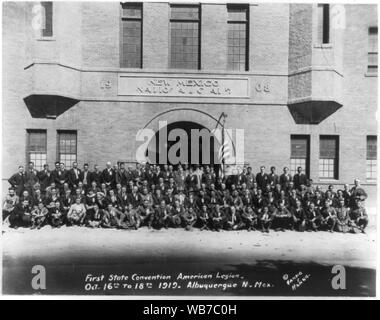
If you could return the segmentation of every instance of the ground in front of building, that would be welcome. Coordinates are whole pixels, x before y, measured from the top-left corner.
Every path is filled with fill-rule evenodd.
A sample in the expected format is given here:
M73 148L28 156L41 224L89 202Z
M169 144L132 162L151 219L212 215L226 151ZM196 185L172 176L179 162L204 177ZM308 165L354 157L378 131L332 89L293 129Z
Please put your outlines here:
M141 295L244 295L248 296L285 295L373 296L375 291L376 245L376 231L372 222L366 234L349 234L322 232L306 232L302 233L293 231L262 233L258 231L224 231L218 232L194 230L186 231L182 229L152 230L145 228L134 231L107 229L91 229L83 227L63 227L57 230L47 226L40 230L18 229L5 229L2 236L3 250L3 294L28 294L36 292L31 286L32 266L41 265L46 269L46 290L40 290L35 293L48 294L104 294ZM332 270L333 265L344 265L346 276L345 290L332 289L332 280L335 274ZM187 275L212 275L212 280L198 277L188 280L178 279L178 274ZM153 281L144 277L158 274L168 276L157 280L153 277ZM88 274L94 277L104 275L102 281L89 281ZM130 279L115 278L111 280L112 275L126 275ZM214 287L202 287L203 284L220 284ZM229 278L220 278L224 274L230 274ZM287 283L286 279L294 279L294 282ZM237 287L230 287L231 283L237 283ZM139 275L132 280L132 275Z

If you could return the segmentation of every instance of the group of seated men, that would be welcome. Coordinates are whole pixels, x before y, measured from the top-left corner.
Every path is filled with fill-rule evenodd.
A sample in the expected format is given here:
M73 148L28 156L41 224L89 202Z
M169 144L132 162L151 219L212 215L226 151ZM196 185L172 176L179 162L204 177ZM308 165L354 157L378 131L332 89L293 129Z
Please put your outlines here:
M37 172L32 161L25 170L23 166L9 179L10 187L3 206L3 221L7 221L11 228L25 227L38 228L48 224L54 227L77 225L98 228L138 229L142 226L158 229L165 228L184 228L189 231L194 227L203 230L260 230L267 233L271 229L278 231L290 230L305 231L325 230L332 232L363 232L368 224L368 217L364 205L367 195L357 178L351 188L347 183L342 189L335 191L331 184L325 192L318 186L313 186L312 180L307 178L300 166L293 177L290 173L286 166L279 176L273 166L268 174L262 165L259 173L254 174L251 167L245 167L240 174L222 177L217 174L212 166L197 166L179 165L175 168L169 165L136 164L135 170L122 163L114 167L109 161L102 172L96 164L91 172L87 163L81 171L76 161L68 171L63 163L56 162L54 171L45 165L43 170Z

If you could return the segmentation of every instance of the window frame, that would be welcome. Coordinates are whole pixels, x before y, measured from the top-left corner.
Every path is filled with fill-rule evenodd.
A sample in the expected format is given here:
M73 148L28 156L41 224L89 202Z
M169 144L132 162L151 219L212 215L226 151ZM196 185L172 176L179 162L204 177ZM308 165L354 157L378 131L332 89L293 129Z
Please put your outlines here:
M375 135L367 135L366 138L366 181L369 182L376 182L377 180L377 136ZM375 140L376 151L375 156L376 157L370 157L369 154L369 142L371 139ZM373 170L373 167L375 167L375 170ZM368 170L369 167L372 170ZM374 177L373 175L374 172ZM370 176L367 175L369 174Z
M169 69L174 69L195 70L201 70L201 32L202 10L202 6L198 3L180 4L174 3L169 5L169 53L168 58L169 56L169 64L168 62ZM172 42L173 38L172 33L172 22L177 23L183 22L186 23L198 23L198 39L197 43L198 47L197 62L197 68L178 68L172 66ZM172 18L172 7L198 7L198 19L184 19Z
M55 41L55 32L54 34L55 27L54 29L55 22L54 24L55 18L55 8L54 1L41 1L37 3L43 8L43 12L40 13L45 15L41 18L45 20L45 27L46 25L46 10L43 4L44 3L51 3L51 35L44 35L44 31L45 29L40 28L38 33L36 36L36 40L39 41Z
M378 27L376 26L370 26L372 27L368 27L368 44L367 63L367 68L366 72L371 75L377 75L378 73ZM371 47L371 42L370 37L375 35L376 37L376 47L377 51L373 51ZM376 64L371 64L370 61L370 56L372 55L376 55ZM376 32L375 33L371 33L371 30L376 30Z
M290 137L290 162L289 164L290 172L292 167L291 163L292 159L295 160L299 160L304 158L300 158L292 157L292 140L295 139L305 139L306 141L306 152L305 165L303 168L303 172L307 175L305 176L310 177L310 139L311 141L310 135L296 134L291 134ZM297 172L290 173L293 175Z
M47 155L48 157L47 146L47 130L45 129L26 129L26 151L25 149L26 155L26 164L27 164L32 161L34 164L35 169L39 171L43 169L43 165L47 163L48 160ZM32 152L30 150L30 135L34 133L43 133L45 136L45 141L44 150L46 152L35 152L37 155L37 153L41 154L45 154L45 162L41 166L37 165L36 160L31 158L30 156Z
M340 136L338 135L320 135L319 138L319 148L318 169L318 176L320 180L339 180L339 169L340 159L339 155L340 149ZM326 140L335 140L335 158L321 158L321 141L325 139ZM333 167L334 165L334 171L333 176L325 177L321 176L320 165L321 167L321 160L333 160L331 159L335 160L334 161Z
M249 71L249 27L250 15L249 4L228 4L226 5L227 13L227 70L232 71ZM244 70L235 69L229 68L228 55L229 57L229 42L228 38L229 26L231 24L240 24L245 25L245 60L244 64L245 64ZM244 21L242 20L238 20L230 19L228 18L228 14L230 9L245 9L246 11L246 17Z
M120 39L119 44L120 48L119 53L119 62L120 68L125 69L143 69L143 17L144 19L143 10L143 2L121 2L119 7L120 13L120 17L119 24L120 28L119 37ZM131 67L123 65L125 54L123 47L124 43L123 38L124 33L123 28L124 24L122 23L125 21L131 21L140 22L140 51L139 66L135 66ZM141 11L141 17L132 17L124 16L124 10L123 5L132 6L139 6Z
M69 155L73 155L74 153L61 153L60 143L61 139L61 134L75 134L75 156L75 160L70 162L70 167L74 161L77 162L78 160L78 131L76 130L57 130L57 146L56 150L57 156L57 161L62 162L61 158L61 154ZM67 167L67 165L65 162L65 167Z
M331 44L331 30L330 21L331 15L330 4L328 3L318 3L317 6L317 39L318 45L327 45ZM320 13L322 13L322 17L321 24L320 23ZM320 33L320 28L322 28L321 33L321 38L319 37ZM320 8L322 7L323 8L320 12Z

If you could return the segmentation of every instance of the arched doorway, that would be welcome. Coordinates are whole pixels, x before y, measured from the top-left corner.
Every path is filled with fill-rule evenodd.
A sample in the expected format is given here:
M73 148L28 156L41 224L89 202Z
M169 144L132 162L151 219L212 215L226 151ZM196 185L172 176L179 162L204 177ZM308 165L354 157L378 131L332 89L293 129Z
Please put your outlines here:
M193 165L197 164L202 165L212 165L217 173L219 171L218 158L218 143L216 137L211 133L209 129L198 123L191 121L179 121L170 123L165 127L155 133L155 139L152 139L148 146L146 156L148 156L148 149L149 151L149 157L154 164L164 165L160 156L161 153L166 153L167 164L175 165L175 167L179 164L186 164ZM181 152L185 152L187 161L178 161L178 158L181 158ZM182 133L181 137L176 135L176 133ZM174 162L172 156L175 152ZM171 139L171 134L173 135L172 140Z

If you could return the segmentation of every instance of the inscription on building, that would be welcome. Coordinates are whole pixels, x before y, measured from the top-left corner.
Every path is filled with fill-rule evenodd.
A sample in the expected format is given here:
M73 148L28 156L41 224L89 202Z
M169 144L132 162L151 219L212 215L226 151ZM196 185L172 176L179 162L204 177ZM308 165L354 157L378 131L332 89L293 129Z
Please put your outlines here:
M118 95L125 96L156 96L179 97L203 97L224 98L228 97L235 98L249 98L249 82L248 78L215 78L181 77L157 77L153 76L149 77L145 77L125 75L119 75L118 82Z

